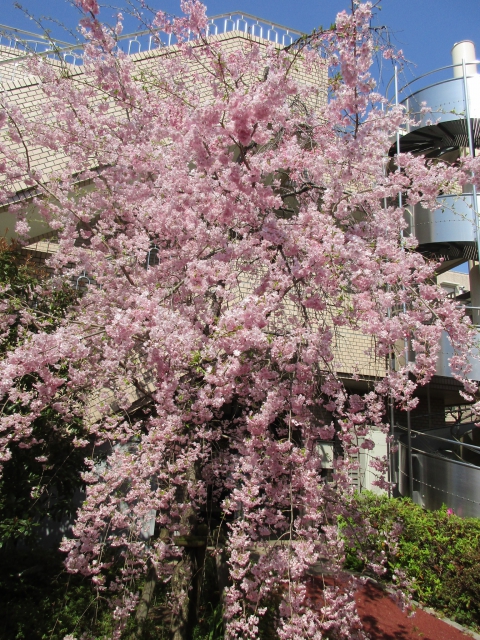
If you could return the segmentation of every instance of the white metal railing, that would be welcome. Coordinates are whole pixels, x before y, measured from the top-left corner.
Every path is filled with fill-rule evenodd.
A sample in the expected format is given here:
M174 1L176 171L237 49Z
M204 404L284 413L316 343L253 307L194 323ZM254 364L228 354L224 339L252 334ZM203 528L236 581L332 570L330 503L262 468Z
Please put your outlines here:
M0 47L6 47L5 58L0 60L0 81L13 79L18 72L19 65L32 54L37 54L63 60L68 64L78 65L83 63L83 52L80 44L72 44L9 26L0 24ZM304 34L301 32L247 13L234 12L221 14L209 18L205 36L215 36L238 31L254 37L258 37L283 47L291 45ZM140 31L120 36L117 41L118 49L129 55L144 52L176 44L177 40L173 34L156 29ZM193 33L190 38L195 38Z
M17 50L22 53L35 52L43 52L52 48L52 44L59 47L67 47L72 44L59 40L54 40L42 34L38 34L31 32L6 25L0 24L0 46L6 46Z
M75 65L83 63L83 53L81 48L78 44L72 45L64 41L51 39L45 35L35 33L0 24L0 82L12 80L27 71L22 71L22 67L32 54L63 60L64 62Z
M215 36L236 31L258 37L282 46L290 45L303 35L300 31L295 30L280 24L268 21L248 13L235 12L220 14L209 18L205 36ZM159 30L145 30L121 36L118 40L119 47L128 54L151 50L163 46L170 46L176 43L175 37Z
M252 35L287 47L304 34L285 26L265 20L253 15L246 13L235 12L235 13L217 15L210 18L207 28L207 35L216 35L233 31L238 31Z

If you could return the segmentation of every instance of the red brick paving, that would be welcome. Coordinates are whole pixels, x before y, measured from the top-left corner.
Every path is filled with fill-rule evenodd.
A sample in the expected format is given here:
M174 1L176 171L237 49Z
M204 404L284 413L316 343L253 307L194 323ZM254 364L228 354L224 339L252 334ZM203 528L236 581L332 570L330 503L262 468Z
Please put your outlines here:
M369 581L357 590L355 597L359 614L365 631L372 640L466 640L472 637L453 627L447 623L418 608L414 615L409 617L408 612L403 612L395 603L386 591ZM332 582L331 577L325 577L311 576L308 581L308 596L314 600L321 597L323 578L327 584ZM348 580L348 576L344 576L343 580ZM336 581L338 585L338 575Z
M447 623L420 609L416 610L415 614L411 617L403 613L384 590L369 582L358 591L355 597L359 614L365 630L372 640L465 640L472 637L452 627Z

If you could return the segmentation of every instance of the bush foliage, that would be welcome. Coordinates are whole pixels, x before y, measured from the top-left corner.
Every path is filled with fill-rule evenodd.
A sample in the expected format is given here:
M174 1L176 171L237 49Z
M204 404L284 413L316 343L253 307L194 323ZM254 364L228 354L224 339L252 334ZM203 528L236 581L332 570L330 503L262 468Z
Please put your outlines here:
M448 512L446 508L436 511L426 511L408 499L391 499L366 493L358 497L356 502L364 518L368 518L372 526L371 533L366 539L357 541L356 546L347 550L347 568L363 572L366 568L365 558L373 551L386 556L384 580L392 580L396 569L404 570L412 582L414 598L421 603L432 607L458 622L478 629L480 625L480 520L472 518L461 518ZM401 530L396 549L385 544L383 533L400 524Z

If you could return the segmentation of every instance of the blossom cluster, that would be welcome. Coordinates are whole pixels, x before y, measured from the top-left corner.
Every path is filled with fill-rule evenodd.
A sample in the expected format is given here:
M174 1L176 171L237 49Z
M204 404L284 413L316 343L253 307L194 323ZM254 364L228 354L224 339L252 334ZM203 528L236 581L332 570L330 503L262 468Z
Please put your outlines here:
M81 415L89 437L83 444L89 472L84 475L87 496L76 517L73 538L63 541L67 570L91 576L97 589L112 598L119 633L136 605L135 580L153 566L159 579L171 580L191 538L207 528L206 543L227 554L230 578L224 601L229 638L258 638L259 622L273 596L279 600L277 631L280 638L363 637L353 599L354 588L326 588L322 607L307 599L305 575L313 564L326 560L332 570L343 565L345 540L339 535L338 520L351 505L359 451L373 448L372 430L389 431L384 408L389 400L401 408L414 407L416 385L428 383L433 375L442 332L446 331L455 349L454 370L461 381L469 374L464 354L473 340L472 326L432 282L435 268L401 238L406 222L397 194L404 193L403 204L433 205L439 190L472 168L455 168L402 154L396 160L396 171L384 171L392 135L408 118L400 107L385 105L370 74L375 45L369 27L371 4L355 4L354 13L338 15L335 28L284 50L251 40L231 51L204 37L205 9L195 0L182 3L188 17L173 21L158 13L154 24L178 34L178 46L137 63L117 50L114 33L100 26L96 0L79 0L88 44L82 73L70 74L40 58L31 60L31 73L41 79L42 103L39 114L27 115L2 97L2 203L13 196L20 177L33 191L34 205L58 236L58 250L48 259L51 270L73 278L84 272L91 283L54 332L26 330L0 363L0 395L19 405L17 413L1 416L1 460L7 460L12 447L32 445L32 422L51 404L65 416L64 428ZM372 338L368 358L384 364L384 373L364 392L351 389L337 354L337 338L345 330ZM62 158L54 172L46 174L31 163L27 149L43 147ZM336 457L330 482L323 475L319 441L336 441ZM386 487L386 460L375 460L379 486ZM324 100L322 82L305 82L305 77L324 79L331 74L329 101ZM416 352L415 360L400 365L405 344ZM27 375L35 375L35 386L22 392L21 381ZM373 571L381 572L382 558L371 558ZM369 524L358 520L354 536ZM476 389L465 380L468 396ZM185 41L188 29L198 38Z

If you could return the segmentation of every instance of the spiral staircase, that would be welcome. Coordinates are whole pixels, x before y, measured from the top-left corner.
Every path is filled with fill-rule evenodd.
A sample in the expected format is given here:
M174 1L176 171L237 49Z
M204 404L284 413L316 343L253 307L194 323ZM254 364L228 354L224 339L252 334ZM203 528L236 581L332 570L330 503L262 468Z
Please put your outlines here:
M428 411L419 411L404 419L403 428L397 429L399 446L397 479L400 494L411 496L414 501L429 509L436 509L445 504L460 515L480 517L480 466L475 456L480 456L480 444L473 418L460 420L462 436L454 433L446 418L449 403L446 390L433 411L442 404L442 421L432 420L431 394L436 388L453 380L449 359L454 353L445 334L441 341L436 375L426 392L428 399ZM480 82L474 45L469 40L455 44L452 50L452 64L424 75L400 88L395 82L395 101L404 106L412 121L400 133L390 151L392 158L400 151L455 164L463 157L480 154ZM470 378L480 381L480 267L479 263L480 229L479 225L480 199L473 184L467 184L452 193L443 193L437 199L437 207L431 211L420 204L410 208L407 215L407 233L416 237L419 251L425 256L443 262L438 273L444 273L468 261L469 287L456 298L479 328L477 353L472 355Z
M411 121L400 133L390 151L392 157L399 151L412 153L433 160L437 159L453 164L458 163L462 157L475 155L480 148L480 75L477 70L474 44L468 40L455 44L452 50L452 65L438 69L412 81L399 89L396 82L396 101L405 107ZM444 193L437 198L438 207L433 210L425 209L420 203L410 208L407 218L408 227L407 233L416 237L419 251L427 257L443 261L439 274L469 261L469 289L458 298L475 325L480 325L480 268L478 264L480 240L479 216L480 210L480 199L473 185L467 184L452 193ZM453 353L445 335L443 341L436 374L449 377L451 373L448 361ZM473 368L470 377L480 381L480 362L473 358L471 362Z
M463 156L472 155L480 148L480 79L475 62L475 51L473 43L465 41L455 45L452 51L453 64L429 73L408 83L396 92L396 98L414 121L403 130L398 138L399 143L393 146L390 152L394 156L399 145L400 152L409 152L429 158L455 163ZM456 192L443 194L438 200L438 209L430 211L417 204L411 213L410 232L415 235L419 243L418 250L430 257L444 260L442 270L446 271L468 260L478 260L478 243L477 219L479 211L479 202L472 185L465 185L463 189ZM411 91L420 81L426 81L427 86ZM443 77L452 70L453 77Z

